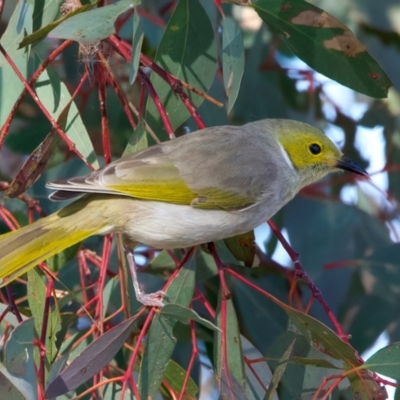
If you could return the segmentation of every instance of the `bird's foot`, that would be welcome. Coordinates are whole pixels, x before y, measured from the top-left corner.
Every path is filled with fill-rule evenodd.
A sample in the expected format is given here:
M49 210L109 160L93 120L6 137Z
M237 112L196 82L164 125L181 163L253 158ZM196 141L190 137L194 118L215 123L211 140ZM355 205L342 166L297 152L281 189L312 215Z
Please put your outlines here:
M141 303L145 306L156 307L162 308L164 305L162 299L166 298L167 299L168 298L165 292L163 291L159 291L152 293L147 294L140 290L141 291L136 291L136 297L137 301Z

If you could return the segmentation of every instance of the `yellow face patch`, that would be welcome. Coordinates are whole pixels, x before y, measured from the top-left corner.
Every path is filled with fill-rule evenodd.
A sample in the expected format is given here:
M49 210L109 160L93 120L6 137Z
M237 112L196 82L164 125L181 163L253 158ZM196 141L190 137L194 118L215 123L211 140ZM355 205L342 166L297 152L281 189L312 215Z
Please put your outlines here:
M300 169L312 167L314 165L318 165L322 167L326 166L333 167L337 161L341 158L341 151L324 135L318 131L309 133L305 132L295 135L292 132L280 135L279 140L280 144L282 145L294 167L299 170Z

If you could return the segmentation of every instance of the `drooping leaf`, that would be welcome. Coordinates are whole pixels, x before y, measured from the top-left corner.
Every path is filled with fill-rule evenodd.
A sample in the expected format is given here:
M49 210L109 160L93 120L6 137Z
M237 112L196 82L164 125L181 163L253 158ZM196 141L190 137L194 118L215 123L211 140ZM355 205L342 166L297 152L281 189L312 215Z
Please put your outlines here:
M400 343L396 342L389 345L381 349L370 357L364 364L365 369L371 370L396 380L400 380Z
M114 327L106 332L99 338L88 346L61 372L48 387L46 391L46 397L56 397L68 392L78 387L103 369L112 359L136 326L136 315Z
M226 17L223 21L222 56L224 85L228 100L227 112L230 112L237 98L244 69L244 51L243 40L240 28L232 18Z
M5 193L11 198L17 197L28 189L31 185L35 183L43 171L47 166L48 162L56 148L62 142L58 134L53 131L51 131L46 137L44 141L33 151L25 162L16 176L10 184Z
M220 329L209 321L205 319L200 317L195 311L177 304L166 304L160 311L162 315L175 319L186 324L188 324L192 319L196 322L201 324L211 330L217 331Z
M223 299L222 290L219 291L219 301L216 316L216 320L217 326L221 329L215 333L214 348L214 366L218 385L221 394L227 398L244 399L255 399L254 394L247 385L240 336L237 319L233 304L231 299Z
M139 382L139 391L142 398L153 398L159 389L164 373L176 344L176 338L173 334L173 330L177 320L173 318L165 316L160 313L154 317L148 333L143 357L140 365ZM167 289L166 293L168 297L168 302L178 304L184 307L188 307L191 301L193 294L195 282L195 274L196 260L192 257L181 269L178 274Z
M163 378L168 382L170 386L176 393L180 393L183 389L183 385L186 373L186 371L178 364L174 361L170 360L165 371ZM198 388L193 379L189 377L187 384L185 388L185 392L186 396L182 397L186 400L188 400L191 398L195 398L198 392Z
M65 131L67 135L74 144L78 150L96 170L99 166L93 146L88 133L82 120L81 115L65 84L61 81L59 76L54 73L50 69L43 71L36 84L36 92L43 104L55 120L64 121L66 126ZM53 89L55 83L60 88L56 90ZM68 115L65 122L65 114ZM53 75L51 80L49 75ZM59 92L59 98L56 97Z
M81 243L80 242L78 243L73 245L67 248L46 260L46 263L49 269L54 272L58 272L62 267L75 257L80 247Z
M201 91L207 92L213 81L216 70L216 48L214 34L208 17L198 0L180 0L169 21L155 57L155 62L168 72L192 86ZM187 119L190 115L180 98L176 96L169 84L153 72L151 78L151 82L161 101L169 117L173 129L175 129ZM150 95L147 104L145 118L153 130L158 133L164 129L156 107ZM188 96L197 108L202 103L203 98L190 92Z
M18 50L16 44L23 39L26 30L29 34L28 26L32 18L33 6L25 2L19 1L10 19L7 24L7 28L1 38L0 42L9 56L14 62L21 73L26 79L29 55L28 49ZM0 128L2 127L24 87L22 83L4 56L0 53Z
M41 42L44 38L45 39L48 33L55 28L64 21L78 14L83 13L88 10L94 7L94 4L88 4L78 8L72 12L57 20L49 24L27 36L19 43L19 49L23 48L29 45L33 45L34 46Z
M275 394L279 384L286 369L292 352L295 344L295 340L293 340L279 361L279 363L274 372L272 379L265 396L265 400L272 400Z
M132 46L132 58L129 75L129 81L131 85L135 80L139 69L140 57L142 46L144 35L140 17L138 12L135 10L133 17L133 23Z
M83 13L77 14L63 21L48 33L48 37L62 39L68 39L76 41L82 44L91 44L106 38L115 33L115 29L114 24L119 15L138 4L141 0L121 0L116 3L105 5L101 7L89 10ZM89 20L91 24L87 24Z
M267 361L258 349L248 340L241 334L242 353L246 360L245 365L245 372L247 385L257 399L260 398L264 398L266 392L265 387L268 387L271 381L273 375L270 367ZM277 395L275 394L272 400L279 400Z
M139 121L133 133L129 139L128 143L124 151L123 156L133 153L148 147L147 133L143 122Z
M2 36L0 41L8 56L15 62L20 57L28 53L27 49L20 50L22 49L17 48L17 44L24 38L25 34L31 33L32 26L31 25L33 9L33 6L27 2L18 2L10 19L7 24L7 28ZM0 53L0 68L8 64L6 58ZM11 82L5 81L9 84Z
M243 261L247 267L251 267L255 264L256 250L255 237L254 230L246 233L235 236L230 238L224 239L225 244L229 250L234 256L238 261Z
M33 31L37 31L43 27L55 21L55 18L59 15L60 11L60 7L62 0L46 0L39 2L34 2L35 4L32 21L33 23Z
M28 400L38 400L37 383L34 360L34 319L30 318L18 325L12 332L6 344L5 351L5 357L4 361L0 366L0 371L24 396Z
M391 81L379 65L367 52L365 47L361 44L348 27L328 13L303 0L282 2L281 0L260 0L251 5L272 30L281 33L286 42L296 55L317 71L336 81L357 91L376 98L386 97Z

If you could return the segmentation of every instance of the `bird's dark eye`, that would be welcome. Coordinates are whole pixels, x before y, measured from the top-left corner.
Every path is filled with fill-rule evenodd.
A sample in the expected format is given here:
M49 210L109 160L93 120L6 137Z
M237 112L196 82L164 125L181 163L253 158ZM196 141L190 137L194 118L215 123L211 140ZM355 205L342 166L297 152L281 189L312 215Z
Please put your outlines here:
M313 143L315 144L311 144L309 147L310 152L314 155L318 155L321 151L321 149L320 145Z

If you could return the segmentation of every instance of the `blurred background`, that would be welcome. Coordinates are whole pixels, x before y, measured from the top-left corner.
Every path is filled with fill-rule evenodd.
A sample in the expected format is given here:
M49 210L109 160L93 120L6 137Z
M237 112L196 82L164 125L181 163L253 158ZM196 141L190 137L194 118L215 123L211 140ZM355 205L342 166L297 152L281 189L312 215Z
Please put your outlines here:
M325 299L348 333L352 336L351 345L366 357L381 347L400 340L400 223L399 215L400 173L400 3L394 0L316 0L310 2L335 16L352 30L393 82L388 98L379 100L357 93L314 71L292 53L279 35L275 34L263 23L253 9L223 4L223 10L237 21L242 31L245 50L245 68L236 103L228 114L222 73L219 67L209 94L226 105L221 108L205 101L200 107L199 112L207 126L244 123L264 118L288 118L303 121L321 128L348 156L366 168L371 175L371 182L357 181L349 174L330 176L326 180L306 189L272 219L300 257L303 266L322 292ZM236 282L232 288L240 329L262 354L268 356L274 353L275 342L286 328L287 320L281 312L269 307L261 296ZM52 127L31 99L25 98L13 122L0 154L0 178L8 181L13 178L26 158L43 140ZM153 58L173 8L173 1L142 0L142 21L144 32L143 52ZM48 201L44 181L89 172L82 163L61 147L51 166L27 193L38 200L46 212L55 211L60 206ZM76 87L85 68L94 68L90 57L78 56L78 44L69 47L51 66L71 91ZM121 155L132 133L132 129L112 89L107 91L107 102L112 112L108 114L113 157ZM77 98L76 102L97 153L102 155L100 118L97 95L88 84ZM246 271L246 276L283 301L287 301L288 286L281 269L276 270L265 260L260 263L263 268ZM256 241L262 253L281 267L292 268L291 260L265 224L256 230ZM128 85L129 67L116 53L108 56L109 63L131 101L138 105L140 84ZM221 34L220 17L213 2L202 0L216 34ZM59 42L47 39L35 48L39 58L47 54ZM12 2L6 1L0 27L2 34L13 9ZM21 221L26 219L24 207L20 204L4 200ZM318 304L311 309L311 315L329 325L329 320ZM177 129L177 135L197 129L190 118ZM132 35L131 24L121 25L119 35L128 41ZM310 293L300 284L302 294L306 300ZM100 246L100 241L91 238L93 247ZM252 319L245 315L252 309ZM204 373L203 383L209 378Z

